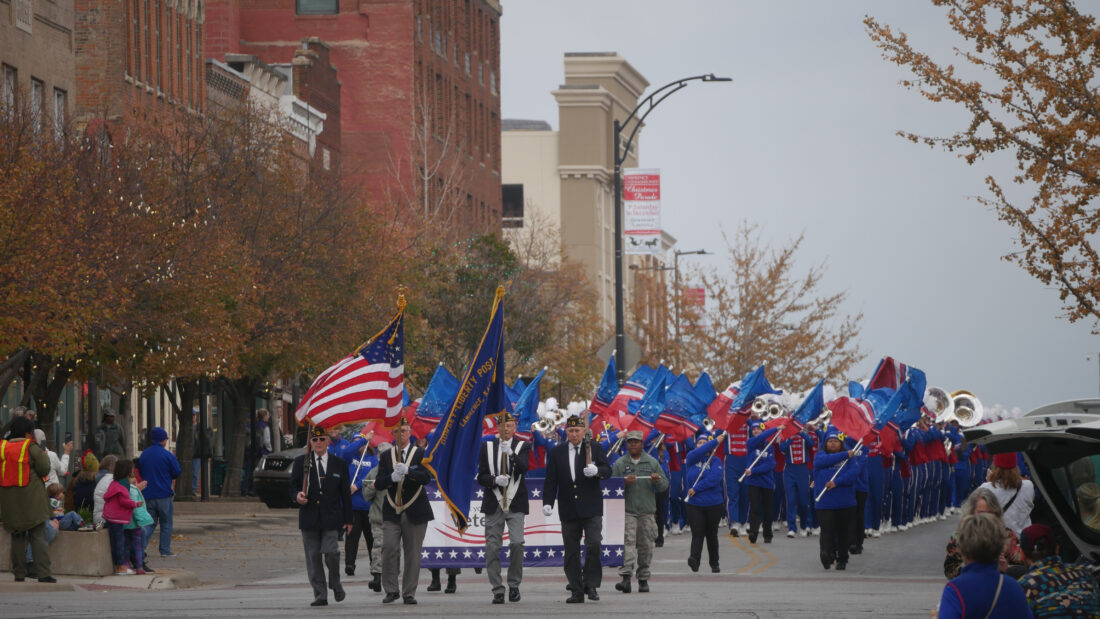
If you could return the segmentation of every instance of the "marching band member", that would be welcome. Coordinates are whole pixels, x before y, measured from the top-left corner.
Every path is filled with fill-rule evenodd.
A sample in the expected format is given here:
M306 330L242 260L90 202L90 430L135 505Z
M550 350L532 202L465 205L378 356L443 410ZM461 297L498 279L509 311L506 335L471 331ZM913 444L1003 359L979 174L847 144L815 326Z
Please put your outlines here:
M529 510L525 474L529 467L530 445L514 436L517 420L507 412L503 412L498 425L498 438L481 444L477 482L485 489L482 510L485 516L486 568L493 595L493 604L504 604L505 590L501 577L501 551L503 534L506 524L509 535L508 602L518 602L521 598L519 587L522 581L524 548L524 522Z
M729 536L736 537L746 530L748 499L747 486L739 480L744 471L745 467L750 461L747 456L748 424L746 423L735 432L726 436L724 467L725 471L725 482Z
M665 443L668 453L668 464L670 484L669 494L670 500L668 526L669 532L674 535L681 535L686 522L684 495L684 472L687 449L684 442L672 440L666 437Z
M746 484L750 506L748 538L751 544L755 544L762 524L764 543L772 543L772 518L773 498L775 482L774 478L775 460L766 442L778 431L778 427L764 430L763 422L752 420L748 422L750 429L750 437L747 442L748 452L744 483Z
M566 423L566 442L556 446L548 453L543 508L544 515L551 515L556 502L561 525L565 557L564 570L568 578L571 594L566 603L584 603L586 593L590 600L599 601L598 589L602 580L601 552L603 504L600 480L611 476L611 467L603 450L597 442L585 438L587 428L581 416L570 416ZM581 567L580 546L582 534L585 540L586 554L583 571Z
M808 464L811 445L808 431L804 429L796 435L779 443L780 451L785 454L784 489L787 499L787 508L786 519L788 527L787 537L792 538L798 534L798 523L804 532L808 532L812 527L808 520L810 508L809 471Z
M886 481L882 452L883 446L878 432L873 430L873 440L866 444L867 448L866 461L867 491L864 515L864 528L869 529L873 537L878 537L881 533L883 514L884 493Z
M849 538L849 554L862 554L865 535L865 512L868 493L868 475L867 456L861 451L851 458L848 468L855 467L856 474L853 480L853 488L856 500L856 507L851 519L851 532ZM858 442L849 436L844 442L845 449L853 450Z
M856 456L856 451L843 451L843 436L835 427L830 427L825 434L825 452L816 454L814 460L814 492L820 496L814 501L820 530L820 559L824 568L828 569L835 563L838 571L846 569L849 551L849 538L856 505L854 482L858 474L857 467L845 465L848 460Z
M369 517L371 505L370 501L366 500L360 491L366 477L373 468L377 466L377 457L369 452L369 441L374 431L370 431L361 446L348 462L349 470L352 478L350 489L352 496L353 517L352 528L345 540L345 573L350 576L354 575L358 556L360 535L365 539L367 547L367 556L369 560L374 543Z
M716 436L703 430L697 436L696 448L687 454L686 463L685 485L687 488L685 500L687 518L691 531L692 538L688 563L693 572L697 572L699 568L703 541L706 540L711 571L715 573L720 572L718 540L717 533L723 510L722 490L723 465L714 457L727 433Z
M624 522L624 561L619 571L622 581L614 587L624 593L631 593L631 578L636 572L639 593L649 592L650 567L657 531L655 514L657 510L656 493L668 490L668 480L658 461L643 450L643 434L640 430L626 433L627 453L616 461L612 469L612 476L624 477L625 491Z

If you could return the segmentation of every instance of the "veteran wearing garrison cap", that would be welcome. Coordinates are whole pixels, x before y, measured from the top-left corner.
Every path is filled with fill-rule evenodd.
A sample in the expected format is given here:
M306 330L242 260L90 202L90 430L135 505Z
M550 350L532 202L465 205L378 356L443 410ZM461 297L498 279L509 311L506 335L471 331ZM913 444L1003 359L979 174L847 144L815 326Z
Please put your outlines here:
M529 513L529 508L525 475L529 466L530 444L515 437L517 419L505 411L500 416L498 424L498 437L481 444L477 482L485 489L482 510L485 516L486 558L486 570L492 590L494 604L503 604L505 600L505 589L501 576L500 552L506 524L509 535L508 602L519 602L523 570L525 516Z
M601 551L603 504L600 480L610 477L611 469L603 448L585 435L588 429L582 416L571 416L566 421L566 441L554 447L548 455L544 492L544 515L551 516L556 502L562 531L565 559L564 569L568 579L571 593L567 603L584 603L586 594L593 601L599 600L598 588L602 580ZM582 572L580 556L580 543L582 534L585 540L586 556Z
M340 552L338 537L339 530L350 531L352 523L352 509L348 468L346 461L328 453L329 438L322 427L314 426L310 433L310 448L293 462L290 481L291 498L299 504L299 522L307 563L307 572L314 596L313 606L327 606L327 589L332 589L336 601L340 603L346 596L340 581ZM326 566L328 571L327 584L325 573Z

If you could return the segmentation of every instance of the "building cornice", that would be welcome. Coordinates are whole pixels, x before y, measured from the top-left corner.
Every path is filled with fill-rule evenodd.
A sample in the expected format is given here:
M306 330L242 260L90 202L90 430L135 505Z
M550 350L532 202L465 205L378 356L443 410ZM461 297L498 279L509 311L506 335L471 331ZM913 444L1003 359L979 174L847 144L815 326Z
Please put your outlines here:
M564 180L581 178L594 179L603 184L610 185L612 178L611 171L602 166L596 165L568 165L564 166L558 166L559 177Z

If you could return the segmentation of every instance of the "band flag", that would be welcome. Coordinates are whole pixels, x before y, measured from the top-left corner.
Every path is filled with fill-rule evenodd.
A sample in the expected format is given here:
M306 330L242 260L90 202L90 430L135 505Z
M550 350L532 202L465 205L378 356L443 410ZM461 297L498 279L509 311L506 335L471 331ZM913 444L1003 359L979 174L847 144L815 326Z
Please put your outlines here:
M398 297L398 311L385 328L352 354L321 373L312 383L295 412L299 424L308 419L311 423L327 428L343 423L374 419L396 422L401 412L404 389L404 318L406 302L404 295Z
M681 374L672 381L665 394L665 407L658 417L655 426L657 430L679 441L683 441L693 437L699 428L699 423L694 420L705 411L706 405L699 397L685 374Z
M461 381L457 396L448 413L436 428L435 439L423 461L424 466L435 476L439 491L449 507L457 528L462 532L467 528L472 486L476 477L483 425L486 415L497 415L508 410L509 406L505 392L503 342L503 307L504 287L497 287L489 322L480 344Z
M660 364L641 401L641 405L628 428L630 430L640 430L647 432L654 427L658 417L665 407L665 393L667 384L672 380L672 373L666 366Z
M426 437L435 429L442 418L448 411L453 403L458 392L459 382L457 378L440 363L437 367L416 410L415 416L410 423L412 433L418 437Z
M544 366L537 375L525 388L515 406L515 415L517 422L517 432L530 435L532 424L539 420L538 411L540 381L548 369Z
M744 426L751 414L751 406L755 398L767 394L778 394L782 392L773 388L767 380L765 372L765 365L762 365L757 369L745 376L741 383L736 396L730 404L726 430L730 434L736 433Z
M599 385L594 395L589 407L592 413L600 417L606 418L611 404L619 390L618 387L615 358L613 353L609 358Z

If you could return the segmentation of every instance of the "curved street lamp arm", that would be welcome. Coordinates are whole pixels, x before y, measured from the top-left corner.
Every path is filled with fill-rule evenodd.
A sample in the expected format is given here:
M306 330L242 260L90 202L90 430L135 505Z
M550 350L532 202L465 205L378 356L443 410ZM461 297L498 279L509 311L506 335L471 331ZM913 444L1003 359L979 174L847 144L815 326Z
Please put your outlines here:
M621 123L624 128L638 113L645 106L645 111L638 120L622 147L623 151L628 152L637 132L644 123L645 119L653 109L669 96L687 86L687 82L695 80L708 81L731 81L731 78L718 78L713 73L678 79L662 86L654 91L639 103ZM626 157L615 152L616 163L621 164Z

